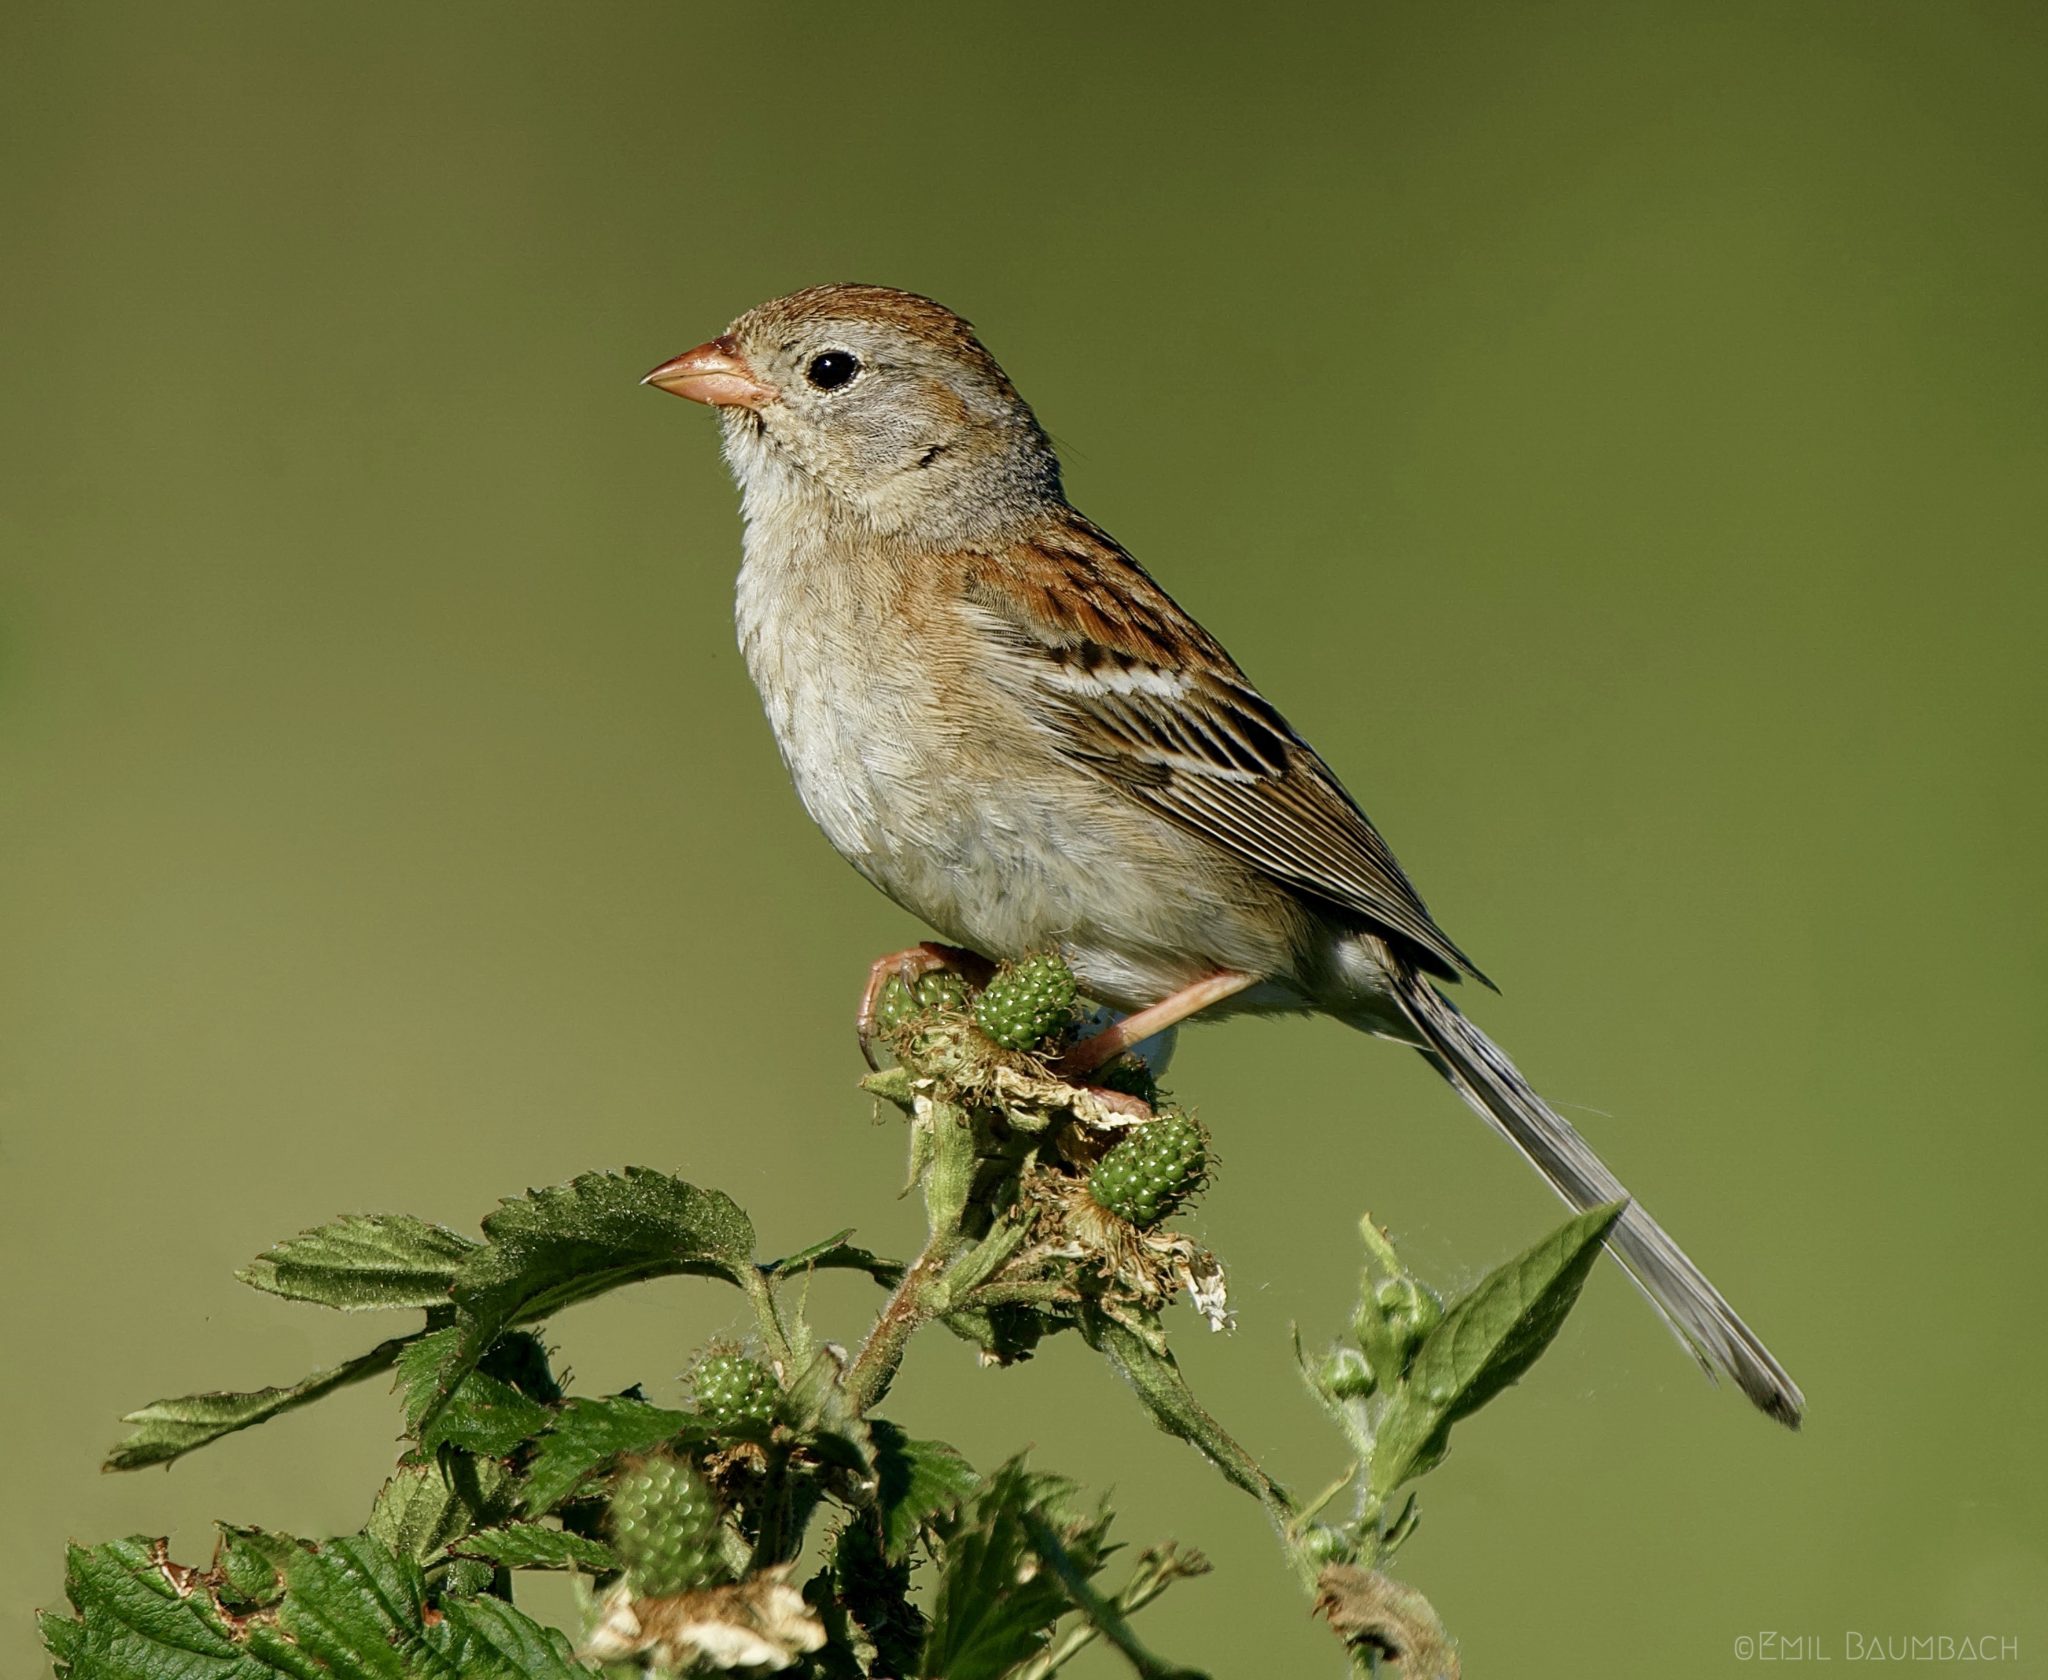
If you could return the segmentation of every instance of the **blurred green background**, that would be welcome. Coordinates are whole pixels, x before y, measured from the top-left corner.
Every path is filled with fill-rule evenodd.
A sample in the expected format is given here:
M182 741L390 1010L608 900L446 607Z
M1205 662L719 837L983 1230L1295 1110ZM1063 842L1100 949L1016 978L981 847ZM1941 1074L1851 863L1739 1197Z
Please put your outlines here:
M160 1395L288 1380L370 1340L375 1327L252 1295L229 1272L266 1243L344 1209L410 1209L468 1229L496 1197L593 1167L646 1162L731 1191L778 1250L852 1223L885 1250L911 1242L898 1134L869 1124L846 1018L866 961L919 930L844 868L798 810L731 642L737 516L708 415L635 387L638 374L772 293L847 277L924 289L970 314L1063 446L1072 492L1225 640L1362 796L1453 933L1505 986L1473 1007L1764 1331L1812 1396L1799 1439L1707 1387L1611 1266L1551 1357L1432 1477L1407 1567L1463 1639L1472 1673L1726 1675L1743 1634L1997 1634L2048 1670L2042 942L2046 14L2037 4L1390 5L1218 15L1112 6L72 5L11 14L5 76L4 754L4 1217L8 1521L0 1527L0 1669L42 1673L28 1611L60 1600L61 1542L146 1529L203 1555L215 1516L315 1533L355 1526L393 1453L394 1405L376 1385L215 1447L164 1476L99 1477L118 1413ZM1338 1456L1291 1375L1287 1326L1339 1327L1367 1205L1442 1282L1466 1281L1555 1222L1556 1205L1415 1058L1312 1021L1195 1033L1176 1072L1225 1152L1199 1227L1234 1268L1239 1334L1181 1342L1197 1385L1285 1479L1319 1483ZM1337 1672L1253 1508L1163 1436L1075 1345L997 1373L945 1338L917 1348L892 1410L989 1463L1019 1448L1119 1497L1124 1537L1194 1542L1219 1566L1153 1614L1160 1644L1223 1675ZM567 1315L558 1336L579 1383L672 1396L691 1348L737 1318L732 1297L677 1281ZM834 1278L815 1305L850 1338L865 1286Z

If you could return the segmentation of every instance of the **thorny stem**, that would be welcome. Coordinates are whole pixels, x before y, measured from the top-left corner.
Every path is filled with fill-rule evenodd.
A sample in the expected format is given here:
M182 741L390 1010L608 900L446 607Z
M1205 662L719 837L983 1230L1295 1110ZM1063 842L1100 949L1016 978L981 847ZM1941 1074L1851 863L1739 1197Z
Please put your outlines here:
M861 1415L883 1398L899 1367L910 1336L935 1314L940 1285L952 1245L950 1235L935 1236L924 1252L913 1263L881 1311L842 1380L843 1391L854 1414Z
M961 1228L976 1175L974 1129L965 1111L950 1101L921 1096L910 1105L919 1142L917 1155L930 1235L924 1249L903 1274L842 1379L842 1391L855 1415L863 1414L887 1393L912 1333L945 1308L947 1295L945 1274L963 1247Z

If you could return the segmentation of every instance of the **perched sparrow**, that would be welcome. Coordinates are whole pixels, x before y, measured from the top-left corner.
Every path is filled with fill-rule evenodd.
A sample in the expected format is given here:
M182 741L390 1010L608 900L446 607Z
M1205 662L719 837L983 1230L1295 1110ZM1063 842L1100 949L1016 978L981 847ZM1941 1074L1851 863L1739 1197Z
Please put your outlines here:
M1627 1196L1613 1173L1431 981L1483 976L1437 925L1382 839L1330 770L1228 656L1112 539L1066 503L1056 456L1032 412L963 320L927 298L871 285L814 287L747 311L721 336L654 369L645 382L717 408L746 523L736 608L740 641L786 763L808 812L857 871L948 939L987 959L1057 949L1086 993L1131 1014L1069 1058L1075 1073L1192 1014L1317 1011L1415 1048L1579 1210ZM1762 1411L1796 1427L1805 1401L1788 1374L1660 1226L1631 1201L1609 1237L1610 1248L1703 1364L1727 1371Z

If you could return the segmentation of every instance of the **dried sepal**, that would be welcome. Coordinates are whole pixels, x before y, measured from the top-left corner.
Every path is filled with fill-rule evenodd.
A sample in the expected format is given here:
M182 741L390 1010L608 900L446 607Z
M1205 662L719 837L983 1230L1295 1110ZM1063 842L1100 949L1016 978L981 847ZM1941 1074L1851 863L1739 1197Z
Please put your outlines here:
M582 1654L585 1658L606 1663L643 1659L678 1671L701 1665L724 1670L751 1668L779 1671L825 1646L825 1630L800 1592L789 1581L792 1565L783 1564L756 1574L741 1582L658 1597L635 1597L623 1582L604 1599Z

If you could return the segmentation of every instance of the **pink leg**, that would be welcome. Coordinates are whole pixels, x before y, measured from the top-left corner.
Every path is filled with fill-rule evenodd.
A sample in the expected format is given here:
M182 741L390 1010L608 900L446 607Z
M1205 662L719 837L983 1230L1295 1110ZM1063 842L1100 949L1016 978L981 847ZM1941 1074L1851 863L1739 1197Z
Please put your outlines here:
M1129 1016L1076 1046L1055 1064L1062 1076L1070 1078L1091 1072L1139 1042L1256 983L1253 976L1225 972L1207 978Z
M862 1054L871 1069L878 1067L872 1046L875 1011L880 994L890 979L901 978L906 986L914 987L917 981L930 973L950 969L976 979L985 979L992 971L990 963L974 952L934 942L925 942L879 958L872 964L857 1013L856 1028Z

